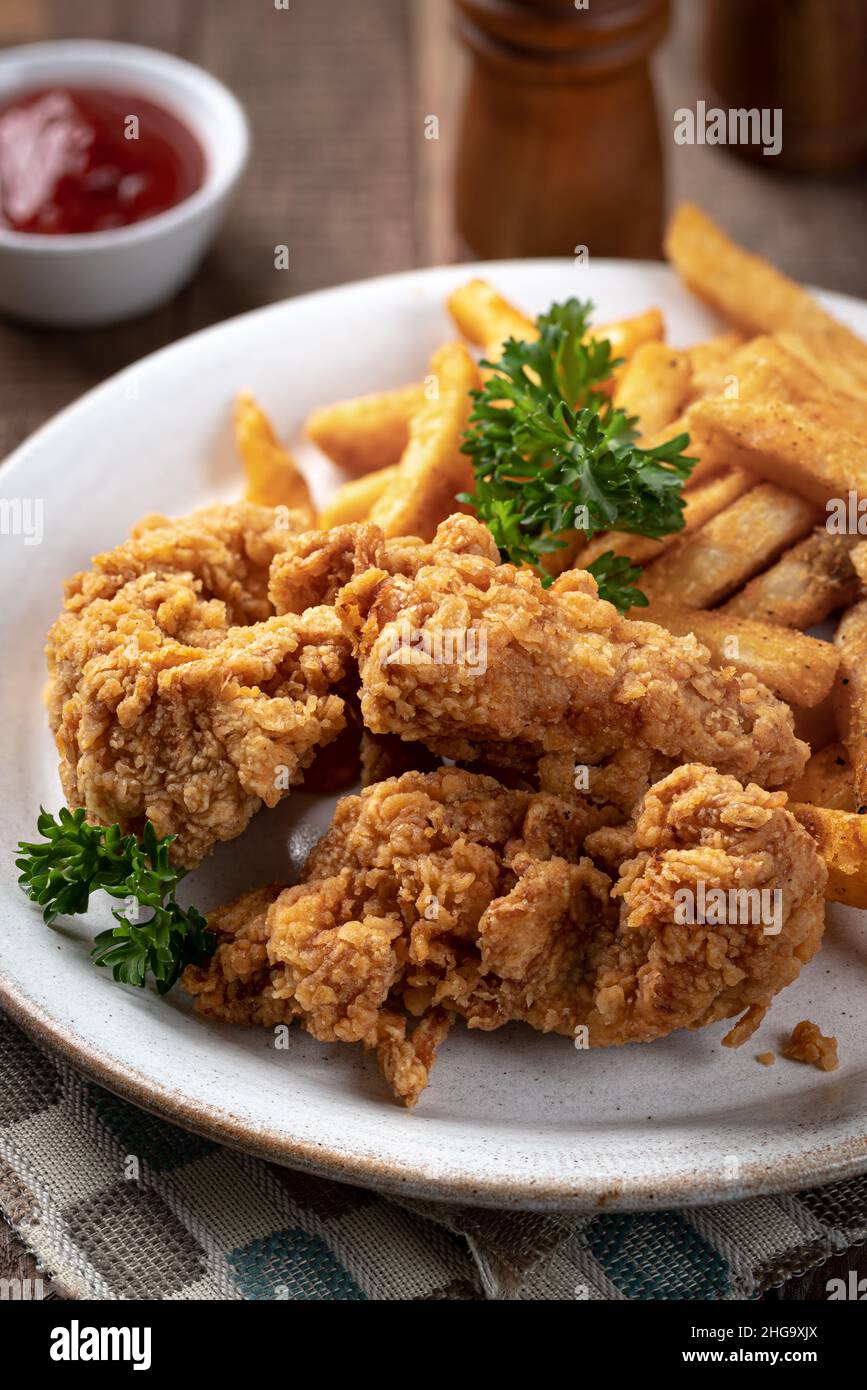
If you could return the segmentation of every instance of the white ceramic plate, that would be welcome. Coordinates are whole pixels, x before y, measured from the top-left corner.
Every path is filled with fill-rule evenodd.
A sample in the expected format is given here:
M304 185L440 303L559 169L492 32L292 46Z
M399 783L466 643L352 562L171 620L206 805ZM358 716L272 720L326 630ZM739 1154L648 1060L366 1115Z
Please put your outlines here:
M650 1045L578 1053L570 1043L516 1025L490 1035L456 1030L443 1048L430 1086L415 1112L392 1103L373 1063L356 1048L320 1045L298 1031L286 1051L273 1050L270 1033L213 1026L198 1019L179 990L163 1001L153 992L122 988L89 961L90 937L109 920L99 913L49 930L15 884L14 844L33 833L38 805L56 810L61 800L54 750L41 704L44 636L59 606L61 580L120 539L143 512L179 513L238 492L240 476L231 441L230 408L237 389L251 387L287 438L296 439L307 412L317 404L419 378L431 351L453 331L442 306L446 293L472 275L484 275L534 313L571 294L594 298L600 321L662 305L673 344L687 344L714 331L714 321L661 266L642 263L538 261L424 270L348 286L273 305L185 339L112 378L36 433L0 472L2 496L44 500L44 540L35 546L12 534L0 537L3 592L0 749L4 796L0 800L0 1000L19 1022L112 1090L198 1132L287 1164L388 1190L502 1206L624 1209L699 1202L802 1186L867 1168L867 936L861 914L832 908L824 951L780 998L754 1041L736 1053L719 1047L725 1024ZM331 816L331 803L300 794L258 817L241 840L222 846L191 880L190 894L204 909L255 883L286 877ZM780 1060L768 1070L753 1059L804 1017L840 1037L841 1069L831 1076ZM320 501L335 485L334 469L303 444L298 448ZM839 316L867 336L867 305L830 295L823 298Z

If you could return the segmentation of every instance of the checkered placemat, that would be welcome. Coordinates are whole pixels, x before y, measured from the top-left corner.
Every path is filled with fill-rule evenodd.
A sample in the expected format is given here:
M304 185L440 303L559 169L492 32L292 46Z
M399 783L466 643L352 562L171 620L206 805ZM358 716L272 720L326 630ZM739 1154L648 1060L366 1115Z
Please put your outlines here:
M710 1208L631 1215L548 1215L494 1211L388 1199L371 1192L270 1165L207 1142L148 1115L82 1078L63 1061L44 1052L0 1015L0 1210L62 1292L83 1299L363 1300L368 1299L734 1299L754 1296L867 1238L867 1176L794 1196L754 1199Z

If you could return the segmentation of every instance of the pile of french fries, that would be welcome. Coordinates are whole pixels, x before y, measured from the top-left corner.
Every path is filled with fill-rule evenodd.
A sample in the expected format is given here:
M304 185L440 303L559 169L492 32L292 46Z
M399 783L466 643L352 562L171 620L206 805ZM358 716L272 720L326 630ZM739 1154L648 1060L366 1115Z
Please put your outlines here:
M592 539L573 534L551 562L559 569L585 566L607 549L624 554L646 567L640 584L651 603L631 616L656 622L676 634L695 633L716 663L752 673L792 708L797 729L814 753L803 776L788 789L792 810L815 837L829 867L828 898L867 909L867 547L853 522L862 500L867 532L867 345L824 310L804 289L730 240L698 207L682 205L672 218L665 241L668 257L686 285L731 325L705 342L680 350L665 343L663 314L656 308L591 330L609 341L618 364L606 388L617 406L638 417L641 443L650 446L683 431L691 436L687 452L699 460L686 487L685 530L659 541L615 531ZM443 517L460 508L455 494L473 491L472 468L459 447L482 371L476 358L496 362L506 339L536 337L535 323L483 281L473 280L452 293L447 306L460 336L434 353L425 381L317 409L305 423L308 437L349 476L317 518L301 473L249 395L237 402L236 431L251 500L300 510L323 529L359 520L375 522L387 536L416 535L429 540ZM842 612L833 643L805 631ZM846 510L847 526L830 527L828 503Z

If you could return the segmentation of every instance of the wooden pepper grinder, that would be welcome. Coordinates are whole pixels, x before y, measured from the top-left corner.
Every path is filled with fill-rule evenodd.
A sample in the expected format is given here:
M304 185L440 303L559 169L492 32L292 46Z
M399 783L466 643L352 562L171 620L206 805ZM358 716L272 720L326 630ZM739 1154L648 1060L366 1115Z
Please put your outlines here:
M576 0L455 0L460 34L473 58L457 161L456 216L458 230L471 253L483 258L576 254L576 248L587 247L590 256L658 257L661 249L663 202L663 164L648 57L668 27L668 0L591 0L587 7Z

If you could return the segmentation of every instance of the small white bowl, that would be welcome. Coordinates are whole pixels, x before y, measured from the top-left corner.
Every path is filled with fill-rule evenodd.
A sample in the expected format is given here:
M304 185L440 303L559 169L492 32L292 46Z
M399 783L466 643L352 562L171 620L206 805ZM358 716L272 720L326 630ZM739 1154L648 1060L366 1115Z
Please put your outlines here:
M23 91L58 84L125 89L163 106L183 122L197 138L206 157L202 187L174 207L131 225L93 233L49 235L0 228L0 313L45 325L84 327L110 323L138 315L165 301L187 280L200 261L217 230L249 152L249 129L243 109L229 90L207 72L164 52L122 43L73 40L20 46L0 52L0 103Z

